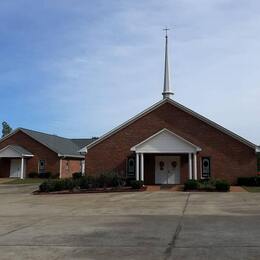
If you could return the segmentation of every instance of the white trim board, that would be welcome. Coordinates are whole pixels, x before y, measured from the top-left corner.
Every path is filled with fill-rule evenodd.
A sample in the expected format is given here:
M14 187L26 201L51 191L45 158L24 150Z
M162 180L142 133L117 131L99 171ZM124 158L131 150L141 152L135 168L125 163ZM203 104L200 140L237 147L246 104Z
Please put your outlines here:
M171 131L165 128L164 128L146 139L138 144L134 146L129 150L134 151L137 153L195 153L202 150L201 149L201 148L197 146L185 139Z
M18 149L17 150L15 146L11 145L7 145L7 146L0 150L0 158L17 158L28 157L32 157L35 155L31 154L23 153Z
M161 100L145 110L130 119L122 124L101 136L100 138L88 145L84 147L79 151L86 154L87 150L93 147L97 144L101 142L134 122L140 118L144 116L166 103L172 104L174 106L182 110L213 127L228 135L242 143L254 149L256 149L256 145L234 133L214 122L199 114L180 104L179 103L168 98L166 98Z

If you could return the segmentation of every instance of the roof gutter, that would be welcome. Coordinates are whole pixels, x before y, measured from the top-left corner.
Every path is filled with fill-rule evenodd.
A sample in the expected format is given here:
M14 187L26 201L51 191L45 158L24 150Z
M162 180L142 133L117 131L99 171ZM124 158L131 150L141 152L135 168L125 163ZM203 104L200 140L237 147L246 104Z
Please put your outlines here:
M58 157L63 157L63 158L67 157L76 158L80 158L84 159L86 157L83 155L77 155L63 154L58 154Z

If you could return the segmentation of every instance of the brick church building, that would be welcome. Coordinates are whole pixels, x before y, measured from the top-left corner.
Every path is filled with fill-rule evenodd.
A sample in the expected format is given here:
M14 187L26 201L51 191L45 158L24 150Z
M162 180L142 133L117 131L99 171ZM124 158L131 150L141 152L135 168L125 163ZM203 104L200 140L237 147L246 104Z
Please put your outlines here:
M163 92L163 99L121 125L102 136L82 149L81 152L85 152L85 167L87 175L96 175L114 171L133 179L143 180L146 185L161 184L182 184L189 179L201 179L210 177L224 179L228 180L231 184L235 184L239 176L255 176L260 168L257 169L257 154L260 150L256 145L182 105L172 99L173 94L170 85L170 81L168 59L168 37L166 33L164 85Z

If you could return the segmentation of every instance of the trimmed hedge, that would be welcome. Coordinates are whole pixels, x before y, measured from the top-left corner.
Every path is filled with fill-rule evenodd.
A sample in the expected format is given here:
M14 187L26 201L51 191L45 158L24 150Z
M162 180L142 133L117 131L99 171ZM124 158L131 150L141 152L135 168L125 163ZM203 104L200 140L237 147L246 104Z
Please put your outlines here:
M42 192L49 192L58 191L67 190L71 190L76 187L78 186L77 181L76 181L72 179L60 179L56 180L54 179L50 179L44 182L39 186L39 190Z
M215 187L216 185L216 190L218 191L222 191L226 192L230 190L230 184L225 180L216 180Z
M237 184L240 186L260 186L260 176L254 176L252 177L239 177L237 180Z
M91 176L84 176L80 177L77 175L72 178L64 179L57 179L59 180L49 179L44 182L39 186L39 190L42 192L49 192L67 190L73 190L74 188L79 189L86 189L107 188L114 188L118 187L125 186L126 182L124 178L114 173L111 173L107 174L101 174L101 175L97 177Z
M225 180L206 179L204 180L190 180L186 181L184 185L184 189L185 191L190 190L210 191L224 191L226 192L230 190L230 184Z
M133 179L130 183L130 185L132 188L133 189L141 189L143 187L144 183L145 182L138 180L140 181L134 180Z
M81 172L76 172L72 174L72 178L74 179L78 179L82 177L83 176Z
M199 187L199 182L196 180L189 180L185 182L184 185L184 190L197 190Z

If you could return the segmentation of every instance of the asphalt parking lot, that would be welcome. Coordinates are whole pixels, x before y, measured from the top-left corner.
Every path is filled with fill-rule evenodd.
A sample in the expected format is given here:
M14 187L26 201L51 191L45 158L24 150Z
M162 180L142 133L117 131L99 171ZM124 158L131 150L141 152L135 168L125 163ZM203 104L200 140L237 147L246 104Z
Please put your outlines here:
M158 259L260 259L260 193L190 193L161 191L157 192L144 192L97 194L67 195L31 195L30 192L35 188L32 186L0 185L0 259Z

